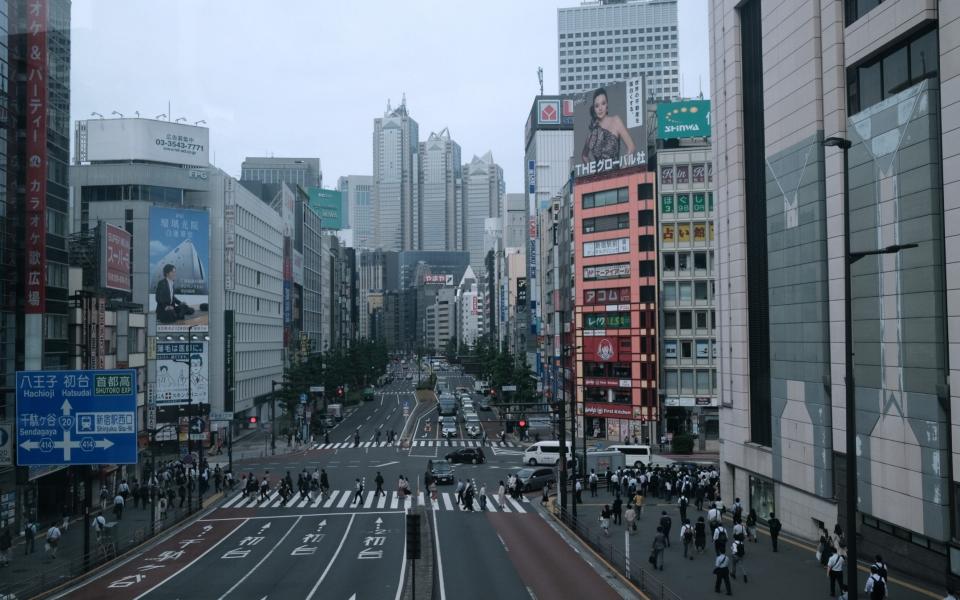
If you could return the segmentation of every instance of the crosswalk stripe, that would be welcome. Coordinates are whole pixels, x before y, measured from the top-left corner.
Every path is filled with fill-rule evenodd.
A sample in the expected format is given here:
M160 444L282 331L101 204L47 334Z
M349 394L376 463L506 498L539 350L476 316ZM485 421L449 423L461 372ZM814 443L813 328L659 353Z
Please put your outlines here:
M522 506L522 505L512 498L508 498L507 501L513 505L515 512L522 513L526 513L526 511Z
M316 499L311 503L311 507L314 508L318 507L324 500L324 497L322 493L318 493Z
M391 492L392 496L391 498L390 509L393 510L397 510L398 506L399 498L398 494L395 492Z
M418 492L417 498L417 502L418 506L424 506L425 504L425 500L424 493L422 492Z
M404 510L408 510L412 508L412 496L408 494L404 496Z
M297 508L303 508L308 503L312 500L311 499L308 494L301 497L302 498L301 502L297 505Z
M223 506L223 508L229 508L241 498L243 497L241 493L238 493L237 495L232 498L226 503Z
M485 507L486 511L491 512L497 512L497 509L495 504L490 497L487 497L485 504Z
M337 505L337 508L343 508L351 498L352 494L348 491L345 491Z
M328 508L332 506L340 492L339 490L334 490L331 494L328 500L324 503L323 507Z
M374 493L375 492L371 491L367 493L367 497L365 502L363 506L366 510L367 509L371 508L373 501L374 497Z
M388 497L387 494L384 494L379 497L377 504L377 508L380 509L384 508L386 502Z
M449 493L444 492L441 495L446 510L451 511L453 510L453 505L451 501Z
M505 501L503 503L499 503L499 500L498 503L499 507L502 512L507 513L513 512L510 507L508 503L506 501L506 496L504 497Z

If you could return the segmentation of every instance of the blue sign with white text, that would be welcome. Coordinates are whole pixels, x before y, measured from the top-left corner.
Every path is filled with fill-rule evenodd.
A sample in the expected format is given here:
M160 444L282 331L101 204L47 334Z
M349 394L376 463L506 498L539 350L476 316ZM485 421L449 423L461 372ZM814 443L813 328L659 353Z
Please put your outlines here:
M83 370L79 371L25 371L16 373L16 428L17 464L23 466L116 464L137 464L137 387L135 370Z

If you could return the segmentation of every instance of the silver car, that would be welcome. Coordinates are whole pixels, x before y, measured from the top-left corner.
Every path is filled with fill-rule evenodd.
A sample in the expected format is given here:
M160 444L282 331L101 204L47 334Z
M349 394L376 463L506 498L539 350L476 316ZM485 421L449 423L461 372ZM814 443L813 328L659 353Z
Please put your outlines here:
M517 475L521 484L521 489L526 492L540 490L549 483L554 484L556 481L556 475L553 469L545 467L528 467L518 470Z

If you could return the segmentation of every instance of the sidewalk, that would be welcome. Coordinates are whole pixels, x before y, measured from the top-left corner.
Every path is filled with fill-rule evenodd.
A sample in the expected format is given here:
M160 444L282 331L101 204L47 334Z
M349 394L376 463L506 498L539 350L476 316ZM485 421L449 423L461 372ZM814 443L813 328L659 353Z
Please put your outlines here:
M713 561L715 557L712 541L708 539L705 551L691 560L683 558L683 546L679 539L680 519L678 506L653 497L647 497L637 532L629 536L630 562L634 571L641 567L661 581L681 598L705 598L714 596ZM829 597L829 578L816 558L814 544L782 534L779 539L779 551L773 554L770 539L765 529L759 527L759 543L745 543L746 555L741 567L746 566L749 583L744 583L738 570L738 579L731 581L734 596L747 599L766 600L775 595L778 600L805 600ZM587 489L583 493L583 503L577 505L579 524L588 530L593 540L612 548L616 557L625 557L625 526L611 523L609 537L604 537L599 526L599 514L605 504L611 504L614 496L601 487L593 499ZM890 565L888 596L900 600L940 600L944 593L912 579ZM663 509L671 517L670 544L664 554L664 571L653 571L647 560ZM701 516L706 517L706 511L700 512L692 504L686 513L692 524ZM861 563L859 578L861 594L869 571L865 572ZM732 541L732 524L728 518L725 525Z
M82 517L70 522L68 531L63 531L56 558L51 558L45 551L45 539L50 523L43 523L38 532L33 553L25 554L25 541L20 531L11 550L10 566L0 568L0 599L7 594L16 594L16 598L27 598L63 583L83 573L84 523ZM106 552L100 550L95 531L91 528L89 536L90 542L90 564L95 565L124 552L146 540L150 535L150 509L134 508L132 500L126 504L121 520L116 521L111 508L103 513L108 523L110 534L103 539L113 541L116 550L110 553L108 545L103 547ZM179 499L167 512L167 518L157 524L156 533L162 532L188 516L187 507L178 509ZM210 491L203 499L204 507L218 500L222 495L214 492ZM92 524L95 517L101 513L98 505L90 518ZM194 509L198 500L194 497Z

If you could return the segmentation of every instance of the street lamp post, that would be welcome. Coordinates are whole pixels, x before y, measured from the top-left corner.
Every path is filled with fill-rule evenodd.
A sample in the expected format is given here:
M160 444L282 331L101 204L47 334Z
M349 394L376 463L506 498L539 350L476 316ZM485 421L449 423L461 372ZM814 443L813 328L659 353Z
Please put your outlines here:
M823 141L824 146L841 148L843 155L843 168L844 180L842 198L842 208L844 219L844 343L845 365L845 395L846 495L845 502L846 518L845 522L846 532L847 555L849 563L847 567L847 584L848 600L858 600L857 560L857 512L858 482L856 448L856 420L855 389L852 334L851 265L865 256L896 253L903 249L916 248L917 244L897 244L876 250L852 252L850 246L849 168L848 154L852 144L850 140L840 137L829 137Z
M271 453L275 455L276 444L275 441L275 404L276 400L275 395L276 386L281 385L282 387L282 382L272 380L271 383L270 419L271 437Z

